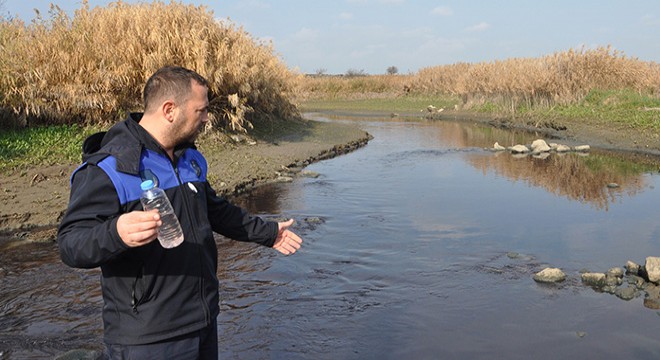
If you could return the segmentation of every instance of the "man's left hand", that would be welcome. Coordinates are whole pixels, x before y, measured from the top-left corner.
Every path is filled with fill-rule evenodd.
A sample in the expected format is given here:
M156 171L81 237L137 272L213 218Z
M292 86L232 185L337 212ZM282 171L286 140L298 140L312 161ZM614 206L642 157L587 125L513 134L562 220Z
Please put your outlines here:
M300 248L303 241L300 237L288 229L295 221L291 219L285 222L278 222L278 234L274 244L273 248L285 255L289 255L294 253Z

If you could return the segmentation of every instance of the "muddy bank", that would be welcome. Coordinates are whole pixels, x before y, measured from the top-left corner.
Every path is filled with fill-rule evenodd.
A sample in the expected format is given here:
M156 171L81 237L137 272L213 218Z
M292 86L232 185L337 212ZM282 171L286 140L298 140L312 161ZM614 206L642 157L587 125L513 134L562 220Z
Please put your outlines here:
M249 136L206 135L201 138L197 145L207 158L209 166L209 180L220 194L228 196L248 190L253 187L281 178L284 172L290 173L310 163L351 151L365 145L370 135L356 127L342 124L306 121L284 125L274 123L260 124L260 129ZM8 241L20 239L31 241L47 241L54 240L57 226L68 204L70 174L80 164L63 164L31 169L0 177L0 241Z
M355 126L333 123L306 121L298 123L284 123L271 122L255 124L257 129L249 137L243 136L207 135L201 138L197 145L207 158L209 165L209 180L220 194L229 197L265 183L280 180L310 163L351 151L368 143L369 135ZM69 175L79 164L62 164L46 167L30 169L13 174L0 176L0 240L22 239L36 241L51 240L55 238L55 227L66 209L69 193ZM372 112L357 113L325 110L327 114L371 117L392 116L440 121L445 120L475 122L501 128L531 132L545 138L553 138L575 144L588 144L595 148L626 153L636 161L649 162L660 166L660 133L649 131L641 132L626 128L611 128L586 121L570 119L531 119L502 117L463 111L447 110L432 116L422 113L395 114Z

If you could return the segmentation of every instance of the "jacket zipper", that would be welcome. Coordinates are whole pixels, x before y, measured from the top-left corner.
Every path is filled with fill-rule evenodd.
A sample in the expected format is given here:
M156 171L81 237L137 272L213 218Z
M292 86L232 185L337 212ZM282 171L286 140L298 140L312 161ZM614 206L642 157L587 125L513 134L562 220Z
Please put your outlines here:
M143 265L141 265L138 273L135 278L132 286L131 299L131 303L132 309L135 314L138 314L138 307L142 302L142 298L138 299L137 296L137 285L140 279L142 278L143 274Z
M205 284L202 267L203 267L201 249L203 246L202 242L198 244L200 245L198 254L199 258L200 270L199 278L200 278L199 284L200 290L200 299L203 307L206 324L210 324L210 311L206 302ZM180 178L177 165L173 161L169 161L174 170L179 186L184 194L183 199L184 208L184 212L188 218L190 225L195 223L191 213L190 206L188 203L188 195L187 189L184 188L184 185ZM197 234L194 231L190 231L196 245L198 242Z

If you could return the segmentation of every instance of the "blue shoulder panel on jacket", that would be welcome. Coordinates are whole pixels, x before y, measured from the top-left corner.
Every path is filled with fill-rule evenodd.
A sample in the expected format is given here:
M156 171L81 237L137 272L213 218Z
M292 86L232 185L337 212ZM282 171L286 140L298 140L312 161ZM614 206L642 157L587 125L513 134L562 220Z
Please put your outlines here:
M123 205L129 202L139 200L142 192L140 185L143 180L153 180L158 187L164 190L176 187L180 184L171 162L169 158L156 152L149 150L143 150L141 157L139 174L130 174L117 171L116 166L116 159L112 156L107 157L97 164L98 166L106 172L115 187L121 205ZM181 183L206 180L207 164L203 156L197 151L192 149L185 152L183 156L179 159L178 170Z

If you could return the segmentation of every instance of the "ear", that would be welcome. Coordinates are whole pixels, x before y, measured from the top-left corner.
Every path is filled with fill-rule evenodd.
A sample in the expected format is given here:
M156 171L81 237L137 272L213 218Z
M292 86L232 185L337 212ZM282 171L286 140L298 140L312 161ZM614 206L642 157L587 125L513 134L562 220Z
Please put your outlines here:
M174 121L175 115L175 111L176 107L173 101L169 100L167 100L162 104L161 108L162 114L165 119L170 122L170 123Z

